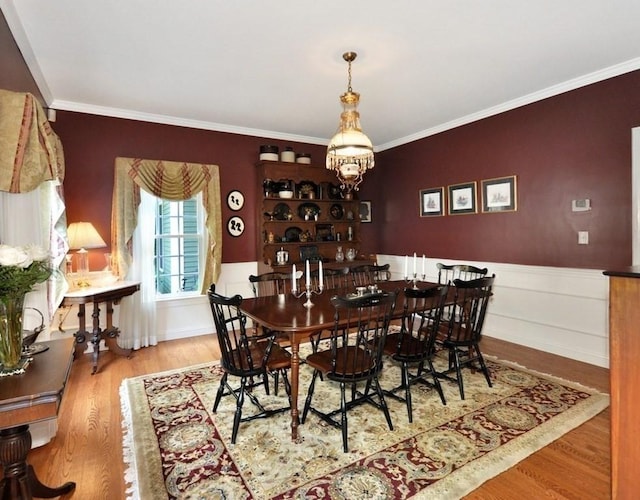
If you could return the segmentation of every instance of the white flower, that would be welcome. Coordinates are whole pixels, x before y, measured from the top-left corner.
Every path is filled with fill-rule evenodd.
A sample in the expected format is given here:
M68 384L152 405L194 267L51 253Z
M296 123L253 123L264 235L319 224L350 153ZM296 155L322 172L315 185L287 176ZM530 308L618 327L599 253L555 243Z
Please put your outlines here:
M29 244L22 248L31 256L32 261L44 261L49 259L49 254L46 250L39 246L33 244Z
M0 265L5 266L13 266L25 268L29 266L33 261L32 257L21 247L14 247L7 245L0 245Z

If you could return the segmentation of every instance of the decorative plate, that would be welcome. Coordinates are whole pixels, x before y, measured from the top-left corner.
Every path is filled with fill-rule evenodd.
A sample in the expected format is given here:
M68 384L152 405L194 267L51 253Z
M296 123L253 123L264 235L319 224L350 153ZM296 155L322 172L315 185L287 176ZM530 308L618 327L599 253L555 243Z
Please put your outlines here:
M279 220L291 220L291 211L289 206L285 203L278 203L274 208L272 215L274 219Z
M333 204L330 208L330 214L332 218L338 220L342 219L344 215L344 211L342 205L338 204Z
M228 221L227 225L227 229L230 235L234 237L240 236L244 231L245 226L244 222L242 218L238 216L232 216Z
M314 203L304 203L298 206L298 214L301 219L305 220L314 220L315 216L321 213L319 206ZM305 219L305 215L307 218Z
M337 185L330 183L328 189L328 195L330 199L342 199L342 192L339 185Z
M297 183L298 196L302 198L309 198L317 196L317 185L311 181L301 181L298 185Z
M290 227L285 230L285 231L284 235L288 243L289 242L298 242L299 240L300 235L303 231L298 227Z
M228 194L227 199L227 204L230 209L234 211L241 210L244 205L245 200L243 194L238 190L233 190Z

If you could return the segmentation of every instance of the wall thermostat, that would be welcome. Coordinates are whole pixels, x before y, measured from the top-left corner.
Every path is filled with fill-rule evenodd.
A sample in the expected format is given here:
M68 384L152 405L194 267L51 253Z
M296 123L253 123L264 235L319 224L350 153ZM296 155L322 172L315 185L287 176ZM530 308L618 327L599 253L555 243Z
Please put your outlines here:
M590 199L578 199L576 200L572 200L572 211L575 212L580 212L592 210L591 209Z

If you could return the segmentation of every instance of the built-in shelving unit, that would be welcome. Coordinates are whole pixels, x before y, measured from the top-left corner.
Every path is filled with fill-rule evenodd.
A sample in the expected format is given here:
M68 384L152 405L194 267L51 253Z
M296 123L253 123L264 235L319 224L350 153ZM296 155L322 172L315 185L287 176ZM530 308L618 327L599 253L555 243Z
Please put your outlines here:
M337 265L354 265L362 260L369 262L357 255L361 252L359 202L356 196L351 199L345 199L334 173L322 167L304 164L272 161L262 161L257 164L258 173L257 177L259 198L256 204L258 255L262 256L259 265L260 273L269 270L288 270L292 264L301 264L309 255L313 261L319 258L330 267ZM288 252L289 258L286 265L278 265L277 252L282 249ZM342 247L345 257L344 263L335 263L338 246ZM283 187L288 187L292 194L292 198L282 198L279 193ZM353 261L347 261L347 249L352 249L356 256Z

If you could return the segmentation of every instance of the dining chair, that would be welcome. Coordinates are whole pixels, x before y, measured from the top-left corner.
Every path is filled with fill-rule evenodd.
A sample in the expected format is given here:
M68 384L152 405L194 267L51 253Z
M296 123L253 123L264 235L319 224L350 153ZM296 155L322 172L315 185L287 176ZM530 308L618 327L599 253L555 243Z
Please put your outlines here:
M249 279L254 297L260 297L278 295L290 293L292 284L291 279L291 274L278 272L269 272L257 275L250 275ZM276 341L282 346L287 344L288 338L285 333L271 330L261 325L254 324L252 337L255 339L267 338L275 335ZM274 391L277 396L279 387L279 373L273 373L274 383Z
M386 264L382 265L370 265L369 268L373 282L376 283L384 281L389 281L391 278L390 268L390 264Z
M452 282L456 279L467 281L484 277L488 272L488 268L481 268L467 264L457 264L447 265L440 263L436 264L438 271L438 284L448 284Z
M346 267L337 269L329 268L323 269L323 277L324 289L325 291L332 290L332 291L339 290L345 290L349 284L349 277L348 279L349 268ZM310 275L312 283L316 290L318 286L319 276L319 269L315 269L311 271Z
M235 445L240 423L273 415L291 410L290 387L287 372L291 365L291 355L275 342L275 336L256 342L247 335L246 326L246 318L240 308L243 298L239 295L227 297L215 293L215 285L211 285L208 295L221 354L221 366L224 372L217 391L213 408L215 414L223 396L234 395L236 402L231 441ZM289 402L289 406L273 409L266 409L260 402L254 390L261 385L265 387L265 395L269 395L268 372L278 372L282 375ZM245 396L259 409L257 413L243 417L242 413ZM229 376L240 378L240 386L234 389L227 380Z
M436 351L436 339L440 325L440 320L449 289L448 285L423 289L404 288L404 297L403 314L399 332L387 334L383 352L401 365L401 384L392 389L384 391L385 395L406 403L409 423L413 421L411 386L420 383L435 389L440 397L442 404L446 406L446 400L438 377L434 368L433 361ZM416 366L415 373L410 373L410 365Z
M389 429L393 431L393 424L384 398L384 394L378 380L378 376L382 368L382 357L387 333L396 298L396 292L388 292L353 298L346 296L335 296L330 300L335 309L334 325L326 348L319 350L307 356L306 361L313 371L300 423L305 423L309 410L329 424L342 430L343 451L348 452L348 425L347 414L350 409L365 403L370 403L384 413ZM318 405L312 406L314 392L317 379L321 373L323 381L340 384L340 407L334 410L320 409ZM347 385L351 390L350 398L347 402ZM320 400L320 405L326 406L326 400ZM356 389L360 382L361 390Z
M491 276L469 281L457 279L453 281L454 298L453 303L455 307L456 314L450 316L441 322L440 330L442 337L441 346L448 351L448 369L438 373L439 377L457 382L461 398L465 400L462 368L467 367L477 370L476 361L480 366L480 370L484 375L489 387L492 387L491 377L479 347L483 327L495 277Z
M372 274L370 265L363 265L355 266L349 269L349 275L352 287L365 287L374 284L374 279Z

